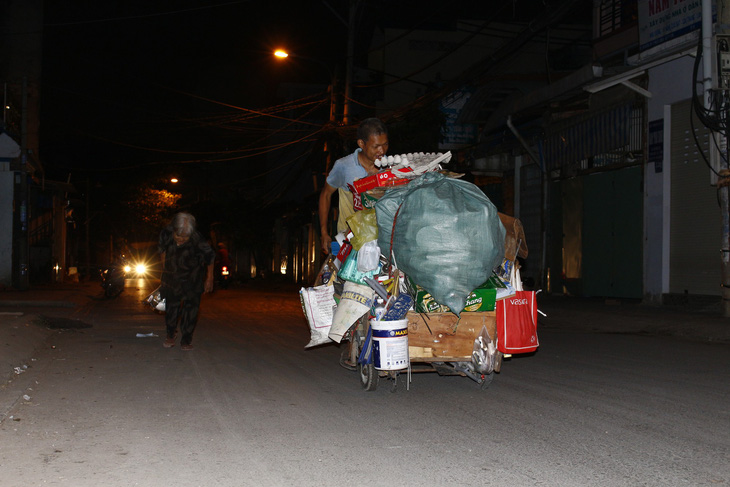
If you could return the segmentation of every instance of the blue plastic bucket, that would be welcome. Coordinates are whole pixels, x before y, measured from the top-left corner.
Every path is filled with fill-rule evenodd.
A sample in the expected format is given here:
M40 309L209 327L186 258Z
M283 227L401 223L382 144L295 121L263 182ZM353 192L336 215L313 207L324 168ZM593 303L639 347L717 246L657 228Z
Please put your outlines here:
M383 321L371 320L370 323L372 331L373 345L373 359L375 368L381 370L399 370L408 368L409 363L408 346L408 319L403 320L391 321Z

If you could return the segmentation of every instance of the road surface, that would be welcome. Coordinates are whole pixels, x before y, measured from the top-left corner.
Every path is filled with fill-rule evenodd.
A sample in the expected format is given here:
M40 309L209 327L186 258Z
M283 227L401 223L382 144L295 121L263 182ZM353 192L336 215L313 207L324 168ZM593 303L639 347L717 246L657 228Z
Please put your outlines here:
M90 295L88 304L74 312L70 328L55 330L36 354L30 368L0 394L18 394L17 402L0 426L0 469L3 486L294 486L671 486L730 485L730 346L660 337L542 331L538 353L507 360L486 392L468 378L414 374L408 391L402 375L395 393L386 381L373 393L362 390L356 373L338 366L340 348L332 344L305 350L309 335L295 289L255 287L223 290L205 296L192 352L163 348L164 319L139 303L153 282L129 280L125 292L113 301Z

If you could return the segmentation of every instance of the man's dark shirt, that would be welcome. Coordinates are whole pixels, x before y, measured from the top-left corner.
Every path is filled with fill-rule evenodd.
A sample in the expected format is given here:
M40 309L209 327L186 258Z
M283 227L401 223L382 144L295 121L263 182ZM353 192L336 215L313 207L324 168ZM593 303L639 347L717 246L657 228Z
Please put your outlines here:
M193 233L188 241L178 247L173 239L174 233L172 226L168 226L161 231L158 244L158 253L165 253L165 261L161 279L163 296L170 294L178 296L182 296L191 292L200 294L204 289L203 285L208 266L214 262L215 252L197 231Z

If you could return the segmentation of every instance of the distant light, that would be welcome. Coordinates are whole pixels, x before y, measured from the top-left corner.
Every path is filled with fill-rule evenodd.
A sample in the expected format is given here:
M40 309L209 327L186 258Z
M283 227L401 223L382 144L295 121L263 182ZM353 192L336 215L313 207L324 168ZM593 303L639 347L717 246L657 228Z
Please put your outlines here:
M274 52L274 56L275 56L282 59L286 58L290 55L285 51L280 49Z
M180 181L176 178L171 178L170 181L172 183L177 183Z

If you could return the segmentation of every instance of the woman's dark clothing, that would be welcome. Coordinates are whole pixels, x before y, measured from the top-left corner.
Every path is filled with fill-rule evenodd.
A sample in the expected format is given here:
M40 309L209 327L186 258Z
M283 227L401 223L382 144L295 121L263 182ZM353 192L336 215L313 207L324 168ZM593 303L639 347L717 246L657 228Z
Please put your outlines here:
M194 330L197 323L199 306L204 287L204 280L208 266L214 262L215 253L208 243L202 238L198 232L193 232L188 241L178 247L174 240L174 232L172 227L168 226L161 231L158 244L158 251L165 254L165 260L161 280L161 295L165 300L166 309L165 318L168 338L174 338L179 320L181 335L181 345L186 345L191 343Z

